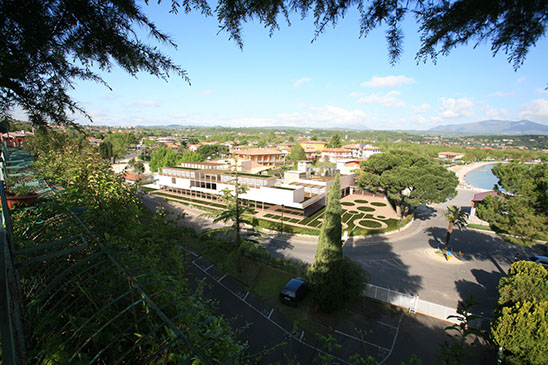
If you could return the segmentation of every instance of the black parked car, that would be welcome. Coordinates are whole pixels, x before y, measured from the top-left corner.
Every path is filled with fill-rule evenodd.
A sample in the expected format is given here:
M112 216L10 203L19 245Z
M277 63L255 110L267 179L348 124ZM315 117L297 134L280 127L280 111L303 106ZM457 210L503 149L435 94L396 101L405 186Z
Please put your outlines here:
M306 282L301 278L294 278L289 281L285 286L280 293L280 301L285 304L293 306L297 306L298 302L303 298L306 293L308 288Z

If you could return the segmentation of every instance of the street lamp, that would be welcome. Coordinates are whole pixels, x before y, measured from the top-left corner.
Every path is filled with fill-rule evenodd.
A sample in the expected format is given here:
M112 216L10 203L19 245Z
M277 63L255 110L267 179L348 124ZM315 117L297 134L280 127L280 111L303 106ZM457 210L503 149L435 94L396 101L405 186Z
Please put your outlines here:
M283 220L284 207L284 204L281 205L282 210L281 215L281 233L285 232L284 231Z

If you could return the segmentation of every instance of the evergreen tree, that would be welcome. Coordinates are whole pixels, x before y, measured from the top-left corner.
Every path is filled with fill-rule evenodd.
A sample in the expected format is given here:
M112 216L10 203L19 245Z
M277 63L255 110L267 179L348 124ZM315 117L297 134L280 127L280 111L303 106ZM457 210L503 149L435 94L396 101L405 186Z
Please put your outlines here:
M329 190L328 199L317 247L314 264L310 267L308 274L309 281L313 292L314 298L322 310L329 312L338 309L342 303L362 293L366 280L366 274L359 264L343 256L341 239L342 229L341 221L342 209L340 202L340 178L337 174Z
M499 306L495 313L494 319L491 325L491 335L496 344L504 349L505 363L512 364L548 364L548 271L542 266L532 262L519 261L512 264L507 277L502 278L499 284Z
M489 223L492 229L497 232L510 234L504 239L520 244L529 245L534 243L534 239L548 239L548 163L542 163L533 166L515 163L506 165L498 165L493 168L493 172L499 179L499 184L508 194L499 192L499 196L488 196L477 207L478 216Z
M361 164L361 173L357 184L360 188L375 191L381 189L395 203L397 214L401 213L402 207L431 203L440 203L455 196L457 192L458 179L454 172L449 171L442 165L436 161L420 154L409 150L398 150L374 155Z
M495 343L502 347L505 351L505 363L510 364L522 364L543 365L548 363L548 301L538 301L534 299L530 301L519 302L512 306L503 307L500 314L495 318L491 326L491 334Z
M507 276L502 278L499 283L499 295L498 304L501 306L509 306L521 301L531 301L535 299L542 301L548 301L548 271L541 265L528 261L521 260L512 264Z
M329 148L340 148L342 145L341 138L340 140L340 136L337 131L331 138L328 145Z
M342 225L341 220L342 212L342 207L340 201L341 194L340 187L340 178L338 173L329 189L326 207L320 232L315 258L315 262L335 260L342 259L342 243L341 239L342 233Z
M102 159L109 159L114 156L113 151L113 146L111 142L105 141L106 142L101 142L98 147L99 153Z
M303 160L307 160L307 157L305 152L301 145L297 142L292 148L290 152L289 158L293 163L297 163L299 161Z

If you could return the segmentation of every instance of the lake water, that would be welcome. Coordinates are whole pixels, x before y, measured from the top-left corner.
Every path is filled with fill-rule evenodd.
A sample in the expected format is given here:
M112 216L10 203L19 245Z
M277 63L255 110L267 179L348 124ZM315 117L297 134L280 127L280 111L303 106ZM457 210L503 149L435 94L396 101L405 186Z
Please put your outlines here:
M467 183L473 186L484 189L493 190L494 185L497 185L498 179L492 172L492 168L497 164L488 164L490 165L485 165L471 171L465 175L465 179Z

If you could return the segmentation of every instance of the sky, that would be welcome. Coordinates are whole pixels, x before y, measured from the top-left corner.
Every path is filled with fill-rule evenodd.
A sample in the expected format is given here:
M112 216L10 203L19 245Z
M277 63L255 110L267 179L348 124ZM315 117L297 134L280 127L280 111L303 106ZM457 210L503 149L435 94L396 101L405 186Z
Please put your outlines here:
M216 18L194 13L173 15L165 4L142 5L144 11L163 32L169 34L178 45L177 49L161 48L187 71L191 84L173 77L166 82L143 73L133 77L116 68L109 73L101 74L112 90L91 82L78 82L72 95L91 115L96 125L167 125L171 124L236 127L284 126L322 128L347 128L389 130L425 130L438 125L466 123L489 119L520 120L525 119L548 125L548 41L545 37L530 51L524 64L516 72L503 53L493 57L489 45L465 46L455 49L447 56L440 56L436 62L417 63L415 55L419 47L418 29L410 15L404 25L404 53L396 65L390 66L383 28L377 29L366 38L359 39L358 12L350 12L333 28L329 28L313 42L314 34L313 20L292 16L292 26L280 22L281 28L270 37L267 29L257 23L246 23L243 33L244 49L240 49L227 33L220 31Z

